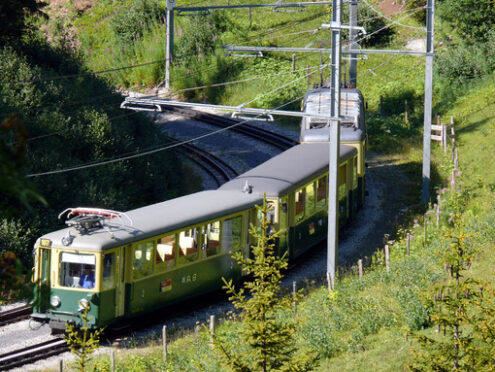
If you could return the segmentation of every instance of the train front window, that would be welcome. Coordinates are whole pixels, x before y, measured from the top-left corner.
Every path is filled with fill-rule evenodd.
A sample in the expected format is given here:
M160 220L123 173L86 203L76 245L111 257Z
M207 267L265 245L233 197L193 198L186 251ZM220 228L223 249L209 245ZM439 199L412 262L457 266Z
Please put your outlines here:
M64 287L89 289L90 290L95 288L96 282L95 270L96 264L96 257L92 254L81 254L65 252L62 252L60 256L59 269L59 284Z

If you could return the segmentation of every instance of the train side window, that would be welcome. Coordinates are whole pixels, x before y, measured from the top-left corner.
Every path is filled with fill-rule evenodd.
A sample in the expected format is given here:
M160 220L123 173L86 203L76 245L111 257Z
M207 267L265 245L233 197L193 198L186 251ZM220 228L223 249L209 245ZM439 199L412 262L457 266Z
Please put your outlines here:
M314 183L312 183L307 186L306 187L306 204L305 206L307 214L312 214L315 208L315 190Z
M159 272L175 267L175 262L176 240L175 233L161 238L157 241L155 261L155 267L157 272Z
M143 278L148 276L152 274L153 264L152 258L154 246L154 241L147 241L149 242L140 243L136 245L134 249L133 266L133 279L135 280Z
M202 226L202 233L203 237L202 244L202 258L205 258L213 256L219 253L220 243L220 221L215 221L215 222Z
M242 216L238 216L224 221L222 231L222 252L227 253L230 251L236 251L240 249L241 245L242 223Z
M327 193L327 176L326 176L319 178L317 181L317 197L316 202L317 208L321 208L325 206L326 205Z
M303 188L295 192L295 219L296 223L300 221L304 218L304 214L305 196L305 188Z
M344 164L340 166L339 171L339 177L338 196L339 200L340 200L346 197L347 193L346 192L346 173L347 169L346 164Z
M113 253L108 253L104 254L103 259L103 273L102 290L114 288L115 284L115 261L116 263L115 257L115 253L111 252Z
M196 261L198 258L198 243L199 233L197 228L193 228L185 231L181 231L179 235L179 264L182 265Z

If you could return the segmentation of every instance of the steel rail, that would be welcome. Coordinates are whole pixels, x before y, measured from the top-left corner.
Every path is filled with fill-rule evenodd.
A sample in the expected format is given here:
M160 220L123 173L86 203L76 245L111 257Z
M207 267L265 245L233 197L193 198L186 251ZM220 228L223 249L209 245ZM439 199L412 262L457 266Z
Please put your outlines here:
M17 307L0 313L0 326L6 325L7 324L12 323L28 318L29 316L32 312L32 306L30 305L26 305L18 307Z
M0 355L0 370L7 370L16 367L55 355L59 354L68 350L68 345L64 339L57 338L51 340L12 351Z

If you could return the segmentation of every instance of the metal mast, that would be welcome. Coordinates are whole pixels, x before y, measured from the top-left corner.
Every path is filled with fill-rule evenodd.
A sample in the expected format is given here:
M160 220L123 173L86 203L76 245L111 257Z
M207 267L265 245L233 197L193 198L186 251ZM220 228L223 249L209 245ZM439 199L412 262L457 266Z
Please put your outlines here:
M348 0L349 8L349 15L350 29L349 34L350 38L350 49L358 49L359 45L355 41L357 36L358 14L358 8L359 0ZM349 71L350 85L352 88L357 86L357 54L351 54L350 57Z
M330 281L329 286L334 287L338 255L338 187L340 144L340 70L341 44L341 0L333 0L332 9L332 20L330 26L332 31L331 72L331 102L329 136L329 179L328 202L328 220L327 251L327 277Z
M174 14L175 0L167 0L166 4L167 8L167 14L166 37L166 57L165 80L165 88L168 90L170 87L170 68L171 62L173 58L174 40Z
M430 199L429 191L430 179L431 147L431 131L432 109L433 68L434 44L434 0L427 0L427 37L425 71L425 87L424 110L423 157L422 190L422 202L427 204Z

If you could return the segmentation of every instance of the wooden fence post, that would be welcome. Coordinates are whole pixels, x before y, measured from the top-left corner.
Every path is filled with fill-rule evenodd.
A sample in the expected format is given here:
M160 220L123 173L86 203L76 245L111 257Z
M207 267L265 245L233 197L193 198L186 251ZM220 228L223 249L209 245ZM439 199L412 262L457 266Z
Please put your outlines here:
M427 241L427 230L428 220L426 215L425 214L424 221L424 245L426 245Z
M163 355L163 360L165 364L167 361L167 327L165 324L162 329L162 337Z
M407 255L410 256L410 248L411 236L408 232L407 236L407 240L406 238L407 244Z
M363 264L362 259L359 259L358 262L358 268L359 274L359 278L363 278Z
M446 156L447 152L447 140L448 134L447 132L448 126L444 124L442 124L442 146L444 150L444 153Z
M387 271L391 270L390 269L390 257L389 246L387 243L385 246L385 262Z
M59 361L59 372L63 372L63 361L61 358Z
M294 312L298 311L297 310L296 295L297 285L296 281L293 281L292 291L293 297L293 304Z
M210 329L210 347L212 348L214 347L214 343L215 325L215 315L211 315L210 318L209 331Z
M111 372L114 372L115 370L115 350L112 349L110 355L110 368Z
M405 103L405 117L404 115L405 124L407 125L409 124L408 115L408 102L406 98Z

